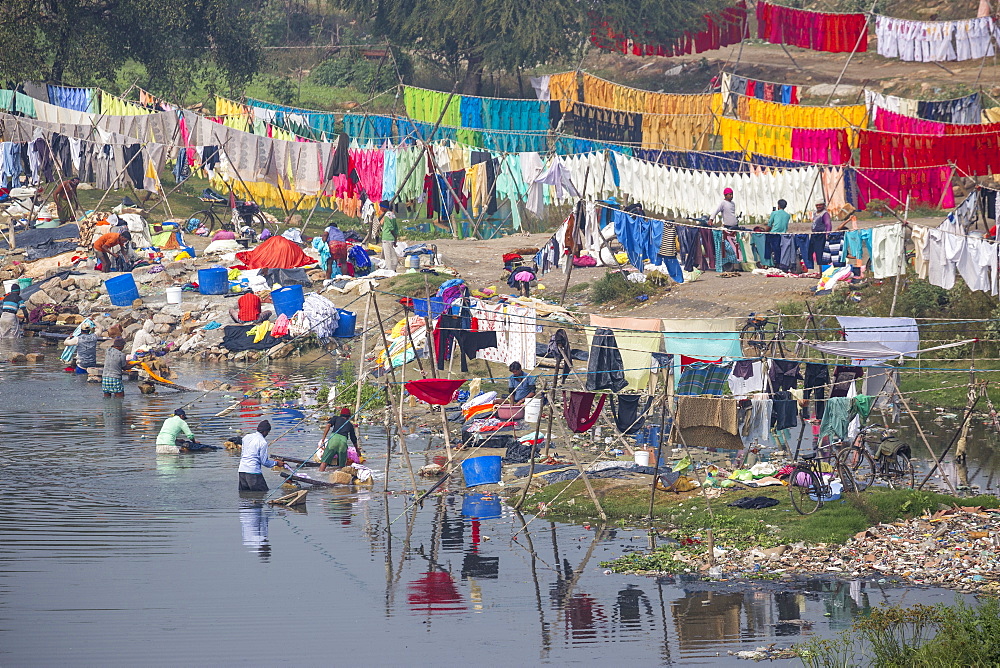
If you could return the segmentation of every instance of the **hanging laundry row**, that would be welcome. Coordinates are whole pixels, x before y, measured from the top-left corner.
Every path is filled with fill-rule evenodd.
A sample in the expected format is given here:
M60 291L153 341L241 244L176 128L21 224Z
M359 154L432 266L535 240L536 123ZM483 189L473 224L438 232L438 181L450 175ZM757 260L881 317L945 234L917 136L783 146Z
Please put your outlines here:
M878 15L875 19L875 33L877 40L877 52L882 56L913 62L964 61L994 55L994 43L997 33L992 16L954 21L920 21L900 19Z
M978 237L968 236L967 231L974 219L978 205L978 191L973 191L965 201L937 228L914 226L912 235L915 251L914 266L918 276L943 289L950 289L954 286L956 271L971 290L988 292L995 296L1000 294L1000 284L998 280L999 254L1000 246L996 243Z
M864 130L859 133L860 167L896 168L935 167L952 165L964 175L973 176L1000 173L1000 128L973 134L958 134L939 136L890 133L873 130ZM955 129L979 127L954 125L949 127Z
M658 93L627 86L606 80L584 72L582 78L583 94L582 101L593 106L622 111L658 114L712 114L714 94L680 94Z
M756 8L759 38L775 44L786 44L817 51L838 52L867 51L867 19L865 14L843 14L825 13L787 7L765 2L758 2Z
M759 123L799 128L841 128L853 131L867 126L867 109L865 105L854 105L831 107L823 107L785 104L778 102L771 102L750 97L739 96L734 111L737 119Z
M882 110L893 112L910 117L955 124L970 124L987 123L992 121L982 118L982 105L980 93L975 93L959 98L944 100L917 100L882 94L865 89L865 99L870 118L875 121Z
M847 129L815 129L786 127L719 117L716 124L716 133L721 139L723 151L738 151L765 155L788 160L826 164L844 165L850 161L853 138L857 133Z
M604 18L592 12L588 13L591 23L591 43L601 49L642 56L651 55L671 57L715 50L741 42L744 38L749 36L745 3L741 1L735 6L723 8L717 12L704 14L705 28L697 32L685 31L683 36L667 43L650 43L648 34L640 30L622 34L614 30Z
M730 116L734 115L739 100L741 96L788 104L799 105L799 86L760 81L725 72L718 78L718 88L724 104L723 112Z

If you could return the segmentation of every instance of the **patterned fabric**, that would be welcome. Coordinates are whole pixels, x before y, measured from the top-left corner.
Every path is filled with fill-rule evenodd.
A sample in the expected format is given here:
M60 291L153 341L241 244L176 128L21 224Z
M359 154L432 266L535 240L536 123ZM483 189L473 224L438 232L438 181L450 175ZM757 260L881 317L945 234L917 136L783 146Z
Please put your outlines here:
M105 393L115 394L124 392L124 387L123 382L120 378L102 377L102 391Z
M706 395L721 396L732 369L732 363L719 364L698 362L688 365L679 380L676 391L676 395Z

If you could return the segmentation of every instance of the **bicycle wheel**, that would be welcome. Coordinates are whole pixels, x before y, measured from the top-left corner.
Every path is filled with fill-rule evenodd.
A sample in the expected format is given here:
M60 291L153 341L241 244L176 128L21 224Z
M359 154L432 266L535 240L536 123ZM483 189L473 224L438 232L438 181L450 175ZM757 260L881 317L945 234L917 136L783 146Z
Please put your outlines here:
M254 223L260 226L261 234L266 229L273 235L277 234L277 226L269 222L262 212L254 213Z
M823 485L811 469L797 466L792 472L789 484L789 492L791 504L797 512L803 515L812 514L822 506ZM797 484L803 481L807 484Z
M843 492L858 493L864 490L864 487L860 487L853 474L850 468L842 463L837 459L837 474L841 481Z
M851 446L842 449L837 452L836 458L839 465L849 470L856 485L855 491L859 492L863 491L875 481L876 473L876 467L875 462L871 455L862 447Z
M883 469L882 476L885 480L888 486L894 489L913 489L915 482L915 475L912 463L909 457L906 454L898 453L893 456L885 457L881 458Z
M188 224L193 219L198 219L201 225L205 227L211 235L219 224L218 217L212 210L207 209L205 210L197 211L188 218Z
M759 326L748 321L741 330L740 336L741 346L743 354L747 357L759 357L765 351L768 346L764 330Z

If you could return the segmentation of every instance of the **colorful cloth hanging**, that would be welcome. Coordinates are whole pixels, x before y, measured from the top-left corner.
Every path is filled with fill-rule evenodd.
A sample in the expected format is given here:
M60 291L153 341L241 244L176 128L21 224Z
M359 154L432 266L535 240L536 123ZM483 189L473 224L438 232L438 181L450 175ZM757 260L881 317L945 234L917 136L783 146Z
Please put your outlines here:
M758 37L774 44L786 44L817 51L834 52L863 52L867 50L867 20L865 14L838 14L817 12L787 7L758 1L756 10L758 25Z
M664 43L651 42L651 34L640 30L629 30L627 34L616 32L605 18L592 12L589 14L591 22L591 42L600 49L629 53L640 56L651 55L671 57L720 49L738 43L749 36L745 3L741 1L735 6L725 8L717 12L704 14L705 28L698 32L687 31L680 37L675 40Z
M455 392L467 381L463 379L425 378L407 382L404 386L409 393L420 400L433 405L446 405L452 402Z

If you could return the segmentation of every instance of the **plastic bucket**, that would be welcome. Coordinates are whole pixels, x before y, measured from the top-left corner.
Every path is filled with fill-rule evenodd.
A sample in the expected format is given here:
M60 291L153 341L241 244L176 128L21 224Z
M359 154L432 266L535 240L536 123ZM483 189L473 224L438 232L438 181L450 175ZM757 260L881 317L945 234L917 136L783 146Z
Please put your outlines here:
M182 299L183 291L181 287L168 287L166 290L166 303L171 304L178 304L182 303Z
M338 309L339 313L339 318L337 327L333 335L336 338L350 338L355 336L356 324L357 316L355 312L344 310L346 309Z
M271 299L277 315L285 315L290 318L296 313L302 309L304 302L304 293L302 285L291 285L271 292Z
M496 519L502 517L502 505L498 496L473 493L464 495L462 505L461 513L466 516L478 519Z
M483 484L494 484L500 482L502 466L501 461L501 456L497 455L489 455L470 458L463 461L462 464L463 474L467 487L470 487Z
M537 423L539 419L542 407L542 397L535 397L526 400L524 403L525 408L524 419L527 423L532 424Z
M107 280L103 283L114 306L131 306L134 301L140 297L134 278L131 273L126 273Z
M212 268L198 270L198 281L200 294L207 295L224 295L229 292L228 270L224 268L214 267Z
M521 405L497 404L496 409L497 417L501 420L516 420L523 419L525 411L525 407Z
M646 467L650 466L650 453L645 450L638 450L634 452L634 461L636 465Z
M22 290L28 287L32 284L33 279L23 277L16 280Z
M9 280L4 280L3 285L3 291L5 295L11 291L13 285L18 284L18 279L11 279Z

